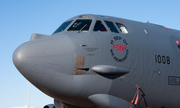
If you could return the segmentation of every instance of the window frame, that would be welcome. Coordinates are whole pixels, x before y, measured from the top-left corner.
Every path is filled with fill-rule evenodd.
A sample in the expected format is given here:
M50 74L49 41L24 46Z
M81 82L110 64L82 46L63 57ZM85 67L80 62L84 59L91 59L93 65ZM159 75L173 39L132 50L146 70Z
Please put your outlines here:
M97 19L98 20L94 20L94 26L92 30L94 32L109 32L109 30L107 28L105 23L101 20ZM107 31L95 31L94 29L96 25L97 21L100 21L106 30Z
M128 28L123 24L118 22L115 22L115 24L120 32L120 33L124 34L128 34L129 32ZM127 31L127 33L123 33L118 26L117 23L123 25Z
M116 25L116 23L115 25L113 21L105 20L104 21L105 23L108 28L108 30L112 33L120 33ZM118 32L113 32L110 28L106 22L107 21L108 22L112 22L112 23L117 31Z
M89 32L92 25L93 19L87 19L87 18L86 19L83 18L83 19L77 19L70 25L70 27L67 28L67 32L79 32L80 31L80 32ZM74 31L72 30L72 31L71 30L69 31L69 30L73 26L74 23L76 23L78 20L90 20L91 22L87 31L83 31L84 28L83 27L80 27L83 28L82 30L81 29L80 30L74 30ZM81 31L80 30L81 30Z
M64 22L51 34L54 34L59 33L65 31L68 27L69 26L70 26L73 21L74 20L69 20ZM68 23L66 22L71 22L65 27L66 28L60 31L56 32L63 24Z

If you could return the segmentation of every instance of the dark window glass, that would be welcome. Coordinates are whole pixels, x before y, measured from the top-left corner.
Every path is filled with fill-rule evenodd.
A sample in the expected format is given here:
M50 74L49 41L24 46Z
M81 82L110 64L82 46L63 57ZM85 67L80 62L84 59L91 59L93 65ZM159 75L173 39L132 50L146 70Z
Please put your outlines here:
M124 34L127 34L128 33L128 29L122 24L120 23L116 23L116 25L117 25L119 30Z
M114 26L113 22L107 21L105 21L105 22L111 31L111 32L118 33L119 33L115 26Z
M102 31L107 31L107 29L106 29L101 21L96 21L96 23L94 27L94 31L99 31L104 32Z
M68 30L69 31L73 31L86 32L89 30L92 20L86 19L87 20L83 19L78 19L80 20L76 20Z
M65 22L52 34L64 31L66 28L73 20Z

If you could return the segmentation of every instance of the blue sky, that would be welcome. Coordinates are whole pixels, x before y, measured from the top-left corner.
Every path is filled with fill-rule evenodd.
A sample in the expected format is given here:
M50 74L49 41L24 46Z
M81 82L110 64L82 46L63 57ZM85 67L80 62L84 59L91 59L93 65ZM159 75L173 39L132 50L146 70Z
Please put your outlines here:
M27 85L27 81L17 70L13 64L12 59L12 55L15 49L21 44L27 41L29 41L32 33L38 33L50 35L61 23L70 18L76 15L83 14L99 14L113 16L144 22L150 21L149 22L158 24L175 29L180 30L180 13L179 15L180 7L179 8L180 0L118 0L61 0L28 0L1 0L0 3L0 51L0 108L6 108L18 106L24 106L28 104ZM41 108L46 104L53 103L53 99L47 96L30 84L30 106Z

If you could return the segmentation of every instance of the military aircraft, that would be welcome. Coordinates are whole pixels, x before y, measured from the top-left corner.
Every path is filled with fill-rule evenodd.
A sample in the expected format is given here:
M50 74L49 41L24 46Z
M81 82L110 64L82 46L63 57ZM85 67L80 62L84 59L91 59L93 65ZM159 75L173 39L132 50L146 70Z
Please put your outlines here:
M134 21L110 16L100 15L86 14L84 15L79 15L69 19L62 24L52 35L32 34L30 41L19 46L15 51L13 55L13 60L14 64L21 74L36 87L44 93L53 98L56 108L66 107L67 108L132 108L136 107L141 108L180 108L180 71L179 73L180 68L179 64L180 60L180 31L175 30L159 25Z

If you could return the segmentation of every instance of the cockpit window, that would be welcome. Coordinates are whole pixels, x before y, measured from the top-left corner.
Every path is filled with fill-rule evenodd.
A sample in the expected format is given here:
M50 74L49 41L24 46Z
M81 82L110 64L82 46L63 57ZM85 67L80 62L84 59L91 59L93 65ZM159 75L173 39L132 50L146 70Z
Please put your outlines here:
M124 25L120 23L116 23L116 24L121 32L124 34L127 34L128 32L128 30Z
M119 33L115 26L114 26L113 22L107 21L105 21L105 22L111 31L111 32L118 33Z
M88 32L89 28L91 24L92 20L88 19L79 19L75 21L68 30L69 31L73 31L84 32Z
M96 20L96 23L94 27L94 31L102 32L107 31L107 30L103 24L99 19L97 22Z
M71 21L67 21L62 24L53 34L64 31L66 28L73 20L69 20Z

